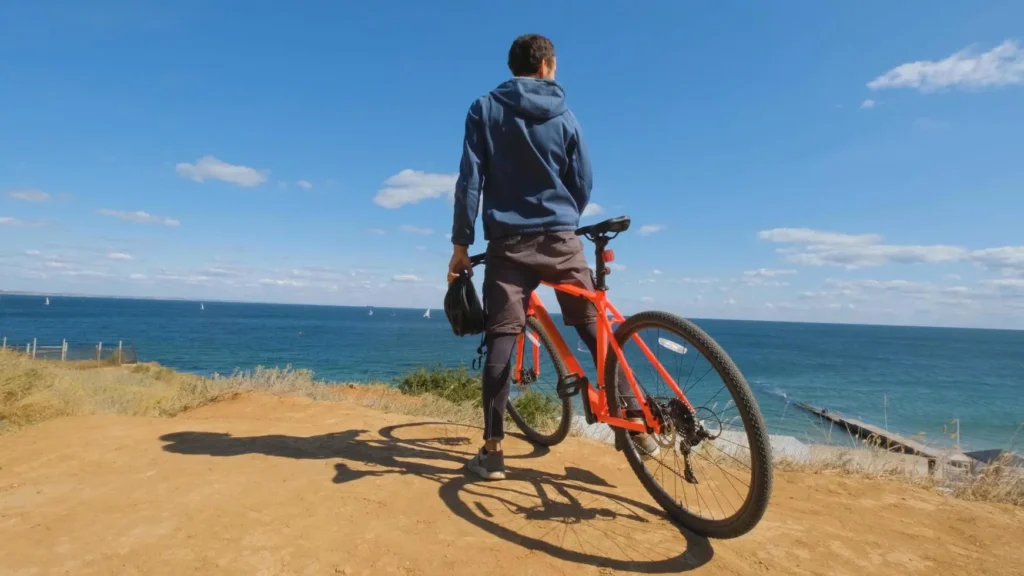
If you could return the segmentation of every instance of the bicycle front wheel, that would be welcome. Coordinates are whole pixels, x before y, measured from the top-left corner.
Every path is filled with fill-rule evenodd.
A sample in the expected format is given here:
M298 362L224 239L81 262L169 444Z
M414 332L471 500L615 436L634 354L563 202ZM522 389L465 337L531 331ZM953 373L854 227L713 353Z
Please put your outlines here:
M673 519L697 534L714 538L735 538L752 530L766 513L772 486L771 446L759 407L744 377L723 349L695 324L669 313L645 312L633 315L617 328L614 335L638 384L663 429L645 442L623 429L616 429L617 443L646 489ZM615 354L610 354L606 367L605 392L610 407L628 407L620 403L619 383L626 379ZM681 397L668 382L675 382Z
M568 373L547 333L541 323L533 317L529 317L526 322L522 349L517 345L513 352L510 369L512 386L507 407L508 415L531 442L539 445L552 446L564 440L570 429L572 417L571 399L562 400L557 395L557 382Z

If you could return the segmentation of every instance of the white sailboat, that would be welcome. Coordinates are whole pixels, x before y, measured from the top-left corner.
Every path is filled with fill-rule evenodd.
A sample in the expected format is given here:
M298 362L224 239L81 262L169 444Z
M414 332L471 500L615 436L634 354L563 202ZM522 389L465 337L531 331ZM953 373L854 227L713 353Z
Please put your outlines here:
M374 312L373 311L371 308L368 315L371 316L372 316Z
M45 304L43 305L50 305L50 301L48 297L45 298Z
M430 309L428 308L425 312L423 316L424 318L429 319L430 317Z
M203 310L205 310L204 304L202 303L201 303L200 308L201 312Z

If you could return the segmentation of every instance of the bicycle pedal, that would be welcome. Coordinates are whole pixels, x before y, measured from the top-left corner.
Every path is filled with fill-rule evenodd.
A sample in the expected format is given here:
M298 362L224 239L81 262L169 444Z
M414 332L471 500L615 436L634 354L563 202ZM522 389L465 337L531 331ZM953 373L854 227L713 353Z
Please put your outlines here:
M588 385L588 381L586 377L582 377L575 374L571 374L560 380L556 386L556 392L558 397L563 400L568 399L578 394L584 388Z

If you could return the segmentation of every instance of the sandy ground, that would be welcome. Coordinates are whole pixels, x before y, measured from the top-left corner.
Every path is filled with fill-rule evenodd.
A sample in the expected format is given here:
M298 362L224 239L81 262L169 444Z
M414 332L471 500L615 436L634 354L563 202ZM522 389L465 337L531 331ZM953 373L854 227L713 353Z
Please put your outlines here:
M604 444L573 438L547 452L515 439L505 443L511 479L498 483L473 483L460 469L477 444L479 429L378 412L353 405L249 395L172 419L93 417L63 419L0 437L0 574L585 574L694 572L700 574L1021 574L1024 558L1024 513L1012 508L955 501L939 494L891 483L813 474L779 474L770 513L754 532L736 541L709 541L680 531L664 518L629 469L623 457Z

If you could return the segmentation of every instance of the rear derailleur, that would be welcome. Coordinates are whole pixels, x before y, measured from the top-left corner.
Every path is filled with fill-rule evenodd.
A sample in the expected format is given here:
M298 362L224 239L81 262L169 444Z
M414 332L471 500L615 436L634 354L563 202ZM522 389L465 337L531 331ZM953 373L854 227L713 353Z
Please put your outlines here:
M714 438L696 418L694 412L679 399L674 398L665 403L652 403L662 424L662 432L654 436L663 448L673 450L678 449L684 460L684 480L692 484L699 484L691 465L692 451L704 441Z

